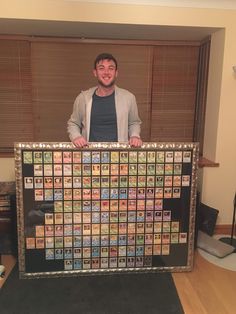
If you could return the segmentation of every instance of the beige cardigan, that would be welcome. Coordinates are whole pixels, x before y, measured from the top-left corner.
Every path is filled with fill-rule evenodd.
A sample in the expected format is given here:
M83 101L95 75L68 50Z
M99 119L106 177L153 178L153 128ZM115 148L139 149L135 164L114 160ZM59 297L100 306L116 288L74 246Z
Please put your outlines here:
M141 121L138 114L138 110L136 100L134 95L128 91L115 86L115 103L117 119L118 138L118 142L127 142L130 136L135 136L140 137L140 129ZM90 119L92 103L92 97L97 87L93 87L88 90L83 91L79 94L75 100L72 114L67 124L67 128L71 142L77 137L82 135L88 142L90 130Z

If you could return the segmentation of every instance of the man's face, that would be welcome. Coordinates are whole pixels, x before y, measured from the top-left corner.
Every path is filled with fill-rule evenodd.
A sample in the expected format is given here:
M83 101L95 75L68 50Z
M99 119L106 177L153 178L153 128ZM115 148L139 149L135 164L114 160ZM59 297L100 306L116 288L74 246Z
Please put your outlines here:
M96 65L96 69L93 70L94 76L97 77L98 83L103 87L112 87L115 83L116 78L118 74L118 72L116 68L116 66L113 60L109 60L106 59L102 60Z

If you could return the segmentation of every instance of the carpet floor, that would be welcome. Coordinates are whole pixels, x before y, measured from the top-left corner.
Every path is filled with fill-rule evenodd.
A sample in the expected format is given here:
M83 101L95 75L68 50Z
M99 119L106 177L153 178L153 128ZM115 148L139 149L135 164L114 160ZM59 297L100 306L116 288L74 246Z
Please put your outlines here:
M0 291L0 314L75 314L160 314L185 314L179 299L171 273L139 273L85 276L54 278L28 279L19 279L17 265L10 275Z

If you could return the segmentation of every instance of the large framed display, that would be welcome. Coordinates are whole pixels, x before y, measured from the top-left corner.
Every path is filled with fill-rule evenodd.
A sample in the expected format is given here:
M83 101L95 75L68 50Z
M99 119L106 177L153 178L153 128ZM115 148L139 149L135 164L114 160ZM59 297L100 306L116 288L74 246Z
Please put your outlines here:
M146 143L140 148L132 148L126 144L110 143L94 144L82 149L77 149L70 143L15 143L18 230L19 270L21 278L33 278L49 276L62 276L95 273L164 271L191 271L193 263L196 186L196 175L198 160L198 143Z

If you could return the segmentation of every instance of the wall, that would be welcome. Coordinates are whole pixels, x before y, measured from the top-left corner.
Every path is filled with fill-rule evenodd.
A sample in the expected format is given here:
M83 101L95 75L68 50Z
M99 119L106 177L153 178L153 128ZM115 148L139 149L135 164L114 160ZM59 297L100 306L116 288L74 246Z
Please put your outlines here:
M235 116L236 118L235 93L236 77L232 70L232 65L236 64L236 43L235 39L236 27L236 10L202 9L161 7L144 5L106 4L84 3L73 1L55 1L51 0L39 1L25 0L19 1L1 0L0 9L0 18L17 18L68 21L102 22L111 23L154 25L187 26L208 27L218 27L223 29L213 35L210 65L206 121L204 156L220 163L219 168L204 168L201 174L201 186L203 202L220 210L218 224L230 224L232 217L232 202L236 187L236 142L235 138L236 130ZM13 163L10 158L7 162L1 160L0 171L2 172L1 179L8 180L12 179Z

